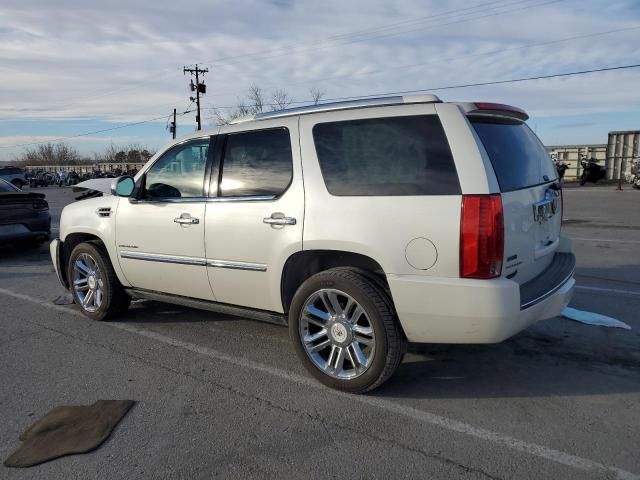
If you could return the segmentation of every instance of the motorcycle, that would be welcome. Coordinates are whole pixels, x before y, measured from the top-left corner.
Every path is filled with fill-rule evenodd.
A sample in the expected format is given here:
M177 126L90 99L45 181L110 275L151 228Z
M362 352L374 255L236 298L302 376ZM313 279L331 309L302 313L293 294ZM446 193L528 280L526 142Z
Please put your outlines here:
M631 169L631 173L629 181L634 189L640 189L640 158L636 158L632 160Z
M606 173L606 169L598 163L598 160L594 158L588 159L581 159L580 161L583 170L580 179L580 185L583 186L588 182L597 183L597 181L603 179Z
M558 175L558 179L562 180L564 176L566 171L569 167L568 164L564 163L565 162L560 162L556 159L554 159L554 164L556 168Z

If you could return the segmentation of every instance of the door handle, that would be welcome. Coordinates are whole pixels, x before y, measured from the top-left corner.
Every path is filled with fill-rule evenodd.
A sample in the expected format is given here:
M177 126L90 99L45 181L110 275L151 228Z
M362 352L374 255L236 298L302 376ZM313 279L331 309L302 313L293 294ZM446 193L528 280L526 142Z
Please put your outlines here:
M263 223L273 225L278 225L282 226L287 225L296 225L297 222L295 218L291 217L286 217L283 213L277 212L268 217L263 218Z
M199 224L199 219L194 217L192 217L188 214L181 214L181 216L177 218L174 219L174 222L183 225Z

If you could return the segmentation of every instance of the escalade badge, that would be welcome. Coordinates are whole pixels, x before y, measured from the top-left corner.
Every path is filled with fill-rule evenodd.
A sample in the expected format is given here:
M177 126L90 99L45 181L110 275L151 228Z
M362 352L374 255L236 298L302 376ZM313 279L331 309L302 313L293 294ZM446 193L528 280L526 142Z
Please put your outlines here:
M544 199L533 204L533 217L535 222L541 223L548 220L550 218L557 212L558 206L558 199L560 194L558 190L546 189Z

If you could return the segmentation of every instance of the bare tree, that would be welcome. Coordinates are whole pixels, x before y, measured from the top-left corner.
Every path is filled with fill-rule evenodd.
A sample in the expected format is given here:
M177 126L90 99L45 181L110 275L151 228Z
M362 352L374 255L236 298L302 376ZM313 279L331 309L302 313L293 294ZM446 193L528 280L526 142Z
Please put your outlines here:
M274 110L283 110L287 108L294 100L289 96L287 92L281 89L278 89L273 93L272 98L273 104L272 102L271 109Z
M264 108L265 103L264 94L263 90L257 85L252 85L249 89L248 97L249 105L248 110L253 114L262 112Z
M214 106L212 118L217 125L226 125L237 119L253 115L263 112L265 107L267 104L263 89L256 85L252 85L249 89L246 99L238 99L238 105L233 109L223 112Z
M316 87L311 87L313 88L310 88L309 92L311 96L313 104L316 105L320 102L323 97L324 97L325 93L324 91Z
M74 164L80 163L82 158L79 152L74 148L64 143L53 144L49 143L26 149L23 154L16 158L16 163L24 165L51 165Z

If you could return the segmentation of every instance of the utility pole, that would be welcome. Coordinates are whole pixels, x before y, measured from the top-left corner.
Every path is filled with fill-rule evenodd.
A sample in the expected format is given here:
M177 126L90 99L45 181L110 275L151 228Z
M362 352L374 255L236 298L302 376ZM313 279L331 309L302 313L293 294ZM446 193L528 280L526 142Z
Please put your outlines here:
M195 68L191 68L183 67L183 74L186 74L188 71L191 75L195 75L195 79L196 81L194 86L193 80L191 80L190 87L192 92L195 91L196 93L196 97L191 96L190 99L192 102L195 101L197 106L197 110L196 121L198 126L197 130L201 130L200 105L200 94L206 94L206 86L204 83L200 83L199 76L201 74L203 75L208 72L208 68L202 69L197 67L199 66L196 63Z
M170 125L170 132L172 133L172 137L175 141L176 135L176 126L177 128L176 119L176 108L174 108L173 111L173 120Z

